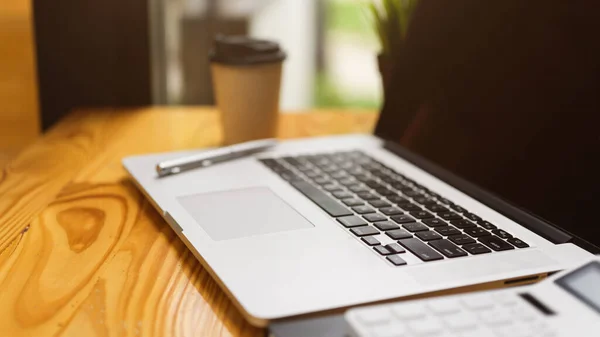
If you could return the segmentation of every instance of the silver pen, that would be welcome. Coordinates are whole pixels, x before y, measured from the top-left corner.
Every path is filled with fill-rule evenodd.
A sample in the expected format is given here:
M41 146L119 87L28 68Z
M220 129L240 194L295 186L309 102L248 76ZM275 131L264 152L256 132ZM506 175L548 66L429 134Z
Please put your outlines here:
M162 177L177 174L191 169L207 167L216 164L251 155L268 149L278 144L276 139L261 140L246 142L213 150L209 150L198 154L176 159L161 162L156 165L156 170L159 177Z

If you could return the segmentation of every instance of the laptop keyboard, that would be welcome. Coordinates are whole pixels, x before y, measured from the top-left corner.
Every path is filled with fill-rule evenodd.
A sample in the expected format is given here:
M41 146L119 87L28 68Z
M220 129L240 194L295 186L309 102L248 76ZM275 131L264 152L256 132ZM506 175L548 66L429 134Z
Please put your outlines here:
M400 173L382 164L360 151L349 151L324 154L262 159L260 161L321 208L368 247L374 250L394 266L402 266L407 264L402 255L408 251L422 260L427 262L529 247L528 244L457 204L428 189ZM384 241L377 238L383 235L390 239Z

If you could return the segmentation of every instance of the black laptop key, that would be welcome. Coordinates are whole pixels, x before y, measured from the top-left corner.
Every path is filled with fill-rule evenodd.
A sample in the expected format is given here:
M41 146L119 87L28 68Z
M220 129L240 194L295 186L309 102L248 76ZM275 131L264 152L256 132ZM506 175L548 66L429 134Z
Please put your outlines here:
M331 192L340 191L342 190L342 187L340 185L336 184L334 184L330 183L322 186L324 190Z
M414 211L409 214L418 219L427 219L434 218L434 215L426 211Z
M392 243L385 246L386 248L396 254L406 253L404 252L406 252L404 248L400 245L397 243Z
M372 236L365 236L367 237L363 237L360 239L368 245L371 246L376 246L381 244L379 240Z
M348 186L348 189L353 192L356 193L364 192L368 192L370 189L367 187L363 185L350 185L352 186Z
M437 200L443 204L448 205L450 206L454 204L449 200L445 198L440 198Z
M488 236L482 237L478 239L479 241L480 242L492 249L496 251L502 251L514 249L515 247L498 237L494 235L492 235Z
M416 220L412 217L408 215L400 214L402 215L396 215L391 217L391 219L398 223L402 224L407 223L415 222Z
M350 206L357 206L364 205L364 203L362 200L354 198L349 198L351 199L343 199L342 201L345 205Z
M501 229L494 229L496 230L492 230L492 233L498 236L503 239L507 239L512 238L512 235L505 231Z
M338 217L343 216L352 215L352 212L337 201L326 194L322 191L305 181L291 181L290 184L303 194L320 207L330 215L334 217Z
M356 213L360 214L364 214L375 213L375 210L372 208L368 206L357 206L352 208L352 210Z
M362 182L370 181L371 179L372 178L365 174L356 174L355 173L354 178Z
M459 219L461 220L454 220L450 221L451 224L458 228L464 229L465 228L469 228L476 227L476 225L472 222L468 220L464 219Z
M397 240L403 239L412 238L412 234L402 229L394 229L396 230L387 231L386 234L388 236L392 239ZM374 225L378 225L382 223L377 223Z
M448 205L455 211L461 213L468 213L468 211L464 208L460 206L455 204L450 204L452 205Z
M398 225L390 221L378 221L380 222L375 222L374 225L376 227L380 230L383 231L395 230L400 228Z
M458 235L463 233L461 231L452 226L446 226L444 227L438 227L434 228L435 231L444 236Z
M425 231L429 230L429 227L421 223L413 222L415 223L406 223L402 225L403 228L411 232L416 232Z
M289 164L295 167L301 167L306 166L307 162L308 161L302 160L300 160L294 157L282 157L284 158L280 158L285 161Z
M488 221L482 220L477 222L480 226L488 230L492 230L497 228L497 227Z
M412 189L407 187L407 185L403 182L395 182L391 184L393 187L394 188L401 191L404 189L408 190L412 190Z
M345 199L352 198L354 195L352 193L345 191L336 191L332 193L333 196L339 199Z
M449 225L444 221L443 220L436 218L432 218L434 219L426 219L422 221L422 222L431 227L443 227Z
M411 212L415 212L422 211L422 208L415 204L410 203L408 204L400 204L399 207L406 211Z
M472 213L464 213L463 216L468 219L474 221L481 221L482 219L482 218Z
M429 191L429 195L433 198L436 199L436 200L441 198L442 197L438 194L432 191Z
M348 178L344 178L337 181L342 185L347 186L354 185L358 182L353 178L347 177Z
M477 238L491 235L492 234L483 228L479 227L473 227L471 228L466 228L462 231L465 231L463 232L473 237Z
M471 244L476 242L473 238L467 235L463 234L461 234L457 235L449 236L448 239L454 243L458 245L462 245Z
M359 227L351 228L350 231L355 235L361 237L365 236L376 235L380 233L376 228L369 226L363 226Z
M438 240L427 243L433 247L444 255L449 258L453 258L460 257L469 255L465 251L457 246L451 242L447 240Z
M408 191L402 191L404 195L408 196L409 197L414 198L421 197L422 195L422 193L418 191L414 190L409 190L411 191L406 190Z
M363 218L368 221L371 222L387 221L387 217L381 214L377 213L370 213L372 214L367 214L363 215ZM367 207L365 206L358 206L361 207Z
M261 159L260 161L265 165L268 167L272 167L280 165L277 161L278 160L267 158L269 159Z
M392 215L403 214L404 212L396 207L385 207L387 208L382 208L379 210L383 213L387 215Z
M321 175L321 172L314 170L309 170L311 171L307 171L303 173L308 177L312 179L316 178Z
M368 202L374 207L379 208L384 208L391 207L392 205L384 200L378 199L380 200L372 200Z
M441 218L445 220L457 220L461 219L461 216L455 213L450 211L451 212L446 212L438 213L437 215Z
M337 172L341 171L341 168L335 165L330 165L328 166L322 167L322 170L327 173L331 175Z
M515 237L511 237L513 238L509 238L507 241L518 248L525 248L529 247L529 245L523 241Z
M407 199L401 196L397 195L392 195L394 196L387 196L387 199L394 203L398 205L405 204L410 204L410 201Z
M381 255L390 255L394 253L390 251L390 250L383 246L380 245L374 246L374 250L380 254Z
M322 176L320 176L313 179L313 181L317 184L322 185L326 185L331 183L332 182L329 178Z
M396 266L402 266L407 264L407 262L398 255L390 255L386 257L386 259Z
M431 261L440 260L444 257L438 253L434 250L418 239L414 238L404 239L397 241L409 251L424 261Z
M471 254L476 255L488 253L492 252L491 251L490 249L479 243L473 243L471 244L467 244L462 246L462 248Z
M380 183L378 181L374 180L370 179L372 180L368 180L364 181L364 184L368 186L373 189L383 188L386 186L384 186Z
M346 167L346 171L350 174L354 176L357 175L364 174L364 172L361 168L354 166L355 167L347 168Z
M397 194L396 192L385 187L379 187L381 188L376 188L375 191L380 194L387 197L392 196L398 195Z
M426 208L432 212L437 213L448 212L449 210L445 206L438 204L430 204L432 205L427 205Z
M413 199L413 200L419 204L424 205L424 206L437 204L435 200L427 197L417 197Z
M361 192L357 194L359 198L360 198L367 201L380 199L380 197L370 192Z
M343 216L345 217L341 217L337 218L338 222L340 222L344 227L349 228L364 226L365 226L369 225L364 220L357 216Z
M442 236L441 236L437 233L433 231L420 231L422 232L418 232L414 235L418 238L424 241L430 241L442 239Z
M341 179L348 177L348 175L345 171L341 170L337 170L339 171L330 174L331 178L338 180Z
M294 173L290 171L286 171L280 173L281 178L287 181L301 181L304 180Z

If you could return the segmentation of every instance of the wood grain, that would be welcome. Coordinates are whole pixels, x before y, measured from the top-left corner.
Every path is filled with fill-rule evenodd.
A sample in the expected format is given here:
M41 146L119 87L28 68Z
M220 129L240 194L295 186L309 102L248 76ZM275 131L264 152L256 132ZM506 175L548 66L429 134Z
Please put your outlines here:
M150 109L82 111L72 114L22 153L3 170L0 176L0 311L0 336L262 336L265 331L250 326L193 256L127 178L119 160L124 156L142 153L178 150L219 145L221 137L218 115L214 110L206 108L173 109L149 108ZM280 136L286 138L352 132L370 132L377 116L373 113L329 112L310 113L283 115L280 126Z
M19 152L23 148L34 141L40 132L39 121L37 91L36 68L32 13L30 0L2 0L0 4L0 168Z

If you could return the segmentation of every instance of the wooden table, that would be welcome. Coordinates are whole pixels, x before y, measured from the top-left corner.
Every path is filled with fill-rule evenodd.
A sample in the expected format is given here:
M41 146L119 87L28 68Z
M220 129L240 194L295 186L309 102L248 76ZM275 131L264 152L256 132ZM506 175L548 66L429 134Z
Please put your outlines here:
M238 311L168 226L130 182L120 162L122 157L134 154L178 150L219 145L221 136L218 114L211 108L147 108L149 109L79 111L69 116L11 162L0 172L0 336L262 336L264 332L247 324ZM281 138L303 137L330 134L371 132L376 119L376 113L317 111L311 113L282 115L279 134Z

